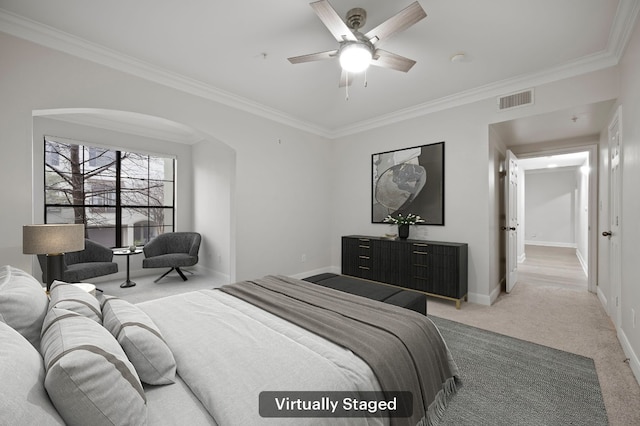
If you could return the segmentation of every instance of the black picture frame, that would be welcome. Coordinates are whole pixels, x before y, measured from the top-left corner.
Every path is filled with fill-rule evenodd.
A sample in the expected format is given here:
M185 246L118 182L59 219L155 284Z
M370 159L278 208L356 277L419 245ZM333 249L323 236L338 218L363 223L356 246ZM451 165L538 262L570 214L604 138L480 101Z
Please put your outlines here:
M444 226L444 141L435 143L372 154L371 158L372 172L372 212L371 219L372 223L383 223L388 214L396 217L399 213L405 216L410 213L421 217L424 221L421 225L431 225Z

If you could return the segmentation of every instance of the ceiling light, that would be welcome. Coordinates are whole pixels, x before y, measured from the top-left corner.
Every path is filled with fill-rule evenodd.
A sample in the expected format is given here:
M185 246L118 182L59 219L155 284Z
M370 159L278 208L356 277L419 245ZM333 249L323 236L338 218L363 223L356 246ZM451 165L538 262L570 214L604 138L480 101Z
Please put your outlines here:
M549 164L548 163L547 168L556 168L559 166L556 164Z
M352 43L346 44L340 49L339 58L341 67L346 71L352 73L360 73L368 68L373 57L373 53L371 47L364 43L360 42L356 42Z

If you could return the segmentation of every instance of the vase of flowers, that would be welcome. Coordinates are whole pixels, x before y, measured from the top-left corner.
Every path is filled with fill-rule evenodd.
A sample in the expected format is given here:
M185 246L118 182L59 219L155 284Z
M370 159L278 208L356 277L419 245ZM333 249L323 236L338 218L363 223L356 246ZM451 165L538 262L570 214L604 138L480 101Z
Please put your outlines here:
M408 239L410 225L416 225L414 224L425 222L420 216L409 213L404 217L401 213L394 217L394 216L389 215L382 221L384 222L398 225L398 235L400 239Z

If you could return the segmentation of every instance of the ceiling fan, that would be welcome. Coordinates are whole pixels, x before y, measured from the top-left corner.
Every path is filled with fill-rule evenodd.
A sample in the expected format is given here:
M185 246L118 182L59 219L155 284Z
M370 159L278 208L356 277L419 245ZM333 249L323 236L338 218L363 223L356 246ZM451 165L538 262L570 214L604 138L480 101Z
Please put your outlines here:
M347 12L345 21L343 21L327 0L321 0L310 3L310 5L327 28L339 43L339 49L288 58L291 63L295 64L328 59L339 58L342 71L340 87L349 85L348 73L358 73L367 69L371 65L407 72L415 65L415 61L399 55L377 48L378 43L398 32L405 30L427 16L420 4L416 1L392 17L363 35L359 30L366 23L366 11L361 8L353 8Z

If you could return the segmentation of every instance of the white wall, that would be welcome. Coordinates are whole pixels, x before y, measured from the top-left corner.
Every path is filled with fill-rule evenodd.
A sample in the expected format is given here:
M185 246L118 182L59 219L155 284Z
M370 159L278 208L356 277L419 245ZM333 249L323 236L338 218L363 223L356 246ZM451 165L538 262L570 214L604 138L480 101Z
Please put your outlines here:
M324 268L332 263L329 257L331 210L328 201L330 197L330 179L327 175L331 145L326 139L192 95L172 89L4 34L0 34L0 67L2 74L0 81L0 143L4 151L0 161L0 180L9 184L0 186L0 197L12 207L3 207L0 225L0 262L31 270L32 256L22 255L22 225L34 222L34 213L43 207L33 204L32 195L34 186L32 166L33 111L66 108L97 108L138 113L159 117L183 124L205 135L205 139L228 146L235 154L235 158L226 151L220 161L235 161L235 175L231 181L234 185L229 214L234 225L231 244L236 253L230 253L231 279L246 279L272 273L293 274ZM200 173L208 159L198 158L193 165L198 169L191 175L198 178L198 194L194 194L187 224L199 225L206 221L212 203L199 190L206 185L207 173ZM301 254L307 254L307 262L301 263ZM215 262L216 248L212 246L212 254ZM196 152L207 151L202 145Z
M576 173L576 167L546 170L529 170L525 172L525 198L524 202L525 208L525 244L531 244L562 247L576 247L576 198L577 194Z
M196 201L198 209L190 209L193 213L193 227L203 236L199 258L199 265L217 273L222 281L231 282L231 275L235 268L235 245L232 246L232 235L235 235L235 222L231 214L233 206L235 183L235 152L227 146L216 140L200 141L192 146L192 152L193 196Z
M621 220L622 234L621 238L622 264L621 308L622 322L618 334L629 357L636 377L640 382L640 318L633 325L632 310L640 317L640 268L638 242L640 238L640 197L638 193L638 184L640 180L640 27L637 22L635 28L620 64L620 73L621 77L619 103L622 107L622 205ZM601 243L606 244L606 239L602 238Z

